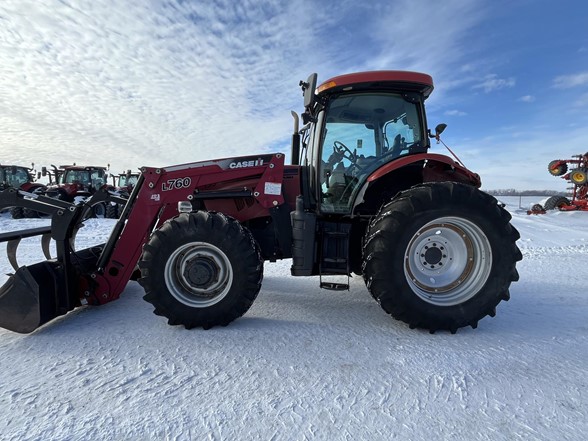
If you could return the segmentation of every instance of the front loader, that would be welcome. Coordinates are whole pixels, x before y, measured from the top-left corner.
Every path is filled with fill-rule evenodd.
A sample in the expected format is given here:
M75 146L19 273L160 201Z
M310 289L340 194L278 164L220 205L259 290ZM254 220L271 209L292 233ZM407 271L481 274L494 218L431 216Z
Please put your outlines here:
M292 165L286 165L284 154L278 153L204 161L161 168L145 167L127 200L118 200L104 188L80 205L11 189L0 193L0 206L18 205L50 214L51 226L0 234L0 241L7 242L8 256L16 271L0 290L0 326L13 331L27 333L82 304L100 305L118 298L130 279L137 279L145 290L144 299L153 305L155 314L166 317L169 324L189 328L223 326L246 313L260 291L264 262L292 258L292 276L318 276L321 289L346 290L353 274L362 276L370 293L386 312L414 328L455 331L462 326L476 326L485 315L493 316L499 301L508 300L510 283L519 279L515 263L523 257L515 244L520 235L510 223L510 216L494 198L480 191L480 178L460 162L443 155L428 153L431 138L438 138L445 125L438 125L434 134L427 129L424 102L434 88L430 75L398 71L361 72L332 78L317 87L315 73L301 83L304 99L303 128L296 113L292 146ZM126 204L106 244L77 251L73 240L90 206L113 202ZM19 269L15 250L21 238L40 235L47 261ZM48 240L55 240L57 256L49 256Z

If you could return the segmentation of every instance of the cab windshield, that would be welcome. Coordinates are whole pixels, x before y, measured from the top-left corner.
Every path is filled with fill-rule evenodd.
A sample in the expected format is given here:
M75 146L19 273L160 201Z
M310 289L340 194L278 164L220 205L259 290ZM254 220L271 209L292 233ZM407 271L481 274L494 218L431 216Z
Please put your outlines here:
M3 182L10 186L17 188L23 184L29 182L30 179L28 171L24 168L20 167L4 167L0 173L1 178Z
M136 175L131 175L127 177L127 175L120 175L119 178L119 186L123 187L124 186L135 186L138 180L138 176Z
M331 100L326 109L322 133L322 150L320 168L320 192L321 210L328 212L348 212L358 190L372 172L386 163L400 156L427 151L419 114L419 103L406 101L400 94L366 93L342 95Z
M88 185L96 188L100 187L106 183L106 178L104 170L98 169L92 170L67 170L63 179L63 183Z

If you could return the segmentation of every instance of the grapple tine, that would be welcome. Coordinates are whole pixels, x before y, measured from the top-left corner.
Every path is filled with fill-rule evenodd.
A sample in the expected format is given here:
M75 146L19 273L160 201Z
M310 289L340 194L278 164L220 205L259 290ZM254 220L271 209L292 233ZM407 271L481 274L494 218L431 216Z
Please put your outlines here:
M46 233L48 234L43 234L41 240L42 250L45 257L48 260L52 259L49 247L51 238L51 233Z
M19 267L18 262L17 264L16 252L19 244L21 240L21 238L17 238L7 242L7 254L9 262L14 270L17 271Z
M76 251L75 246L75 242L77 234L79 230L83 224L79 224L81 225L77 225L72 231L71 236L69 240L69 245L71 250L74 252Z

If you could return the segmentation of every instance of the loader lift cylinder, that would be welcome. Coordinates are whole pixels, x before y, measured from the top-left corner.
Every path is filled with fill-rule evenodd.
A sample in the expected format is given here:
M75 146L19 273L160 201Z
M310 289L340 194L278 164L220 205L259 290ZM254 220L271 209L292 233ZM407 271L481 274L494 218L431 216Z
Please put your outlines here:
M97 265L98 270L103 270L107 264L111 256L120 235L131 212L132 208L143 185L145 180L143 174L141 174L129 197L129 198L122 211L104 248L99 258Z

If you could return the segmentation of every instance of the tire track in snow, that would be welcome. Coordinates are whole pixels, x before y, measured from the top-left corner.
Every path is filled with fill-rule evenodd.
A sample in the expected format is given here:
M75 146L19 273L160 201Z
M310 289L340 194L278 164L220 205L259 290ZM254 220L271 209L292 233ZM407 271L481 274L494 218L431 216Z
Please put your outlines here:
M588 254L588 245L580 244L582 245L574 245L555 247L542 247L522 248L519 243L519 247L523 256L523 259L538 259L556 255L558 256L569 255Z

